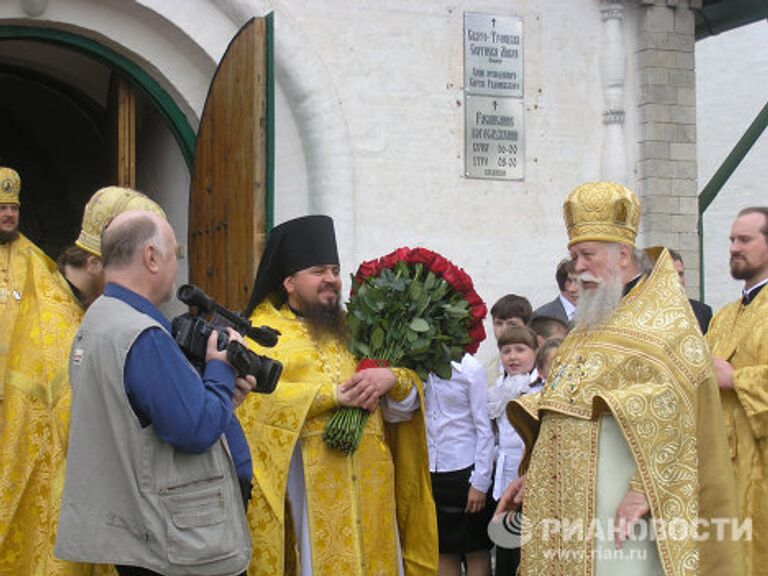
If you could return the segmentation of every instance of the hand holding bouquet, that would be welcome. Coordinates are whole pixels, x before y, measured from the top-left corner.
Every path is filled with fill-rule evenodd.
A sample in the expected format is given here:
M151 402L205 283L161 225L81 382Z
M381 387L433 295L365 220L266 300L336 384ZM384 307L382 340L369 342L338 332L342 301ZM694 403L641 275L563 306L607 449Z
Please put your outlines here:
M358 369L378 365L411 368L425 381L430 371L445 379L451 378L451 362L460 360L465 352L474 353L486 335L482 323L486 313L486 307L473 288L472 281L464 271L436 253L423 248L401 248L379 259L362 263L353 279L347 315L351 351L361 363ZM329 420L323 435L327 444L346 453L355 451L369 412L356 408L340 408Z

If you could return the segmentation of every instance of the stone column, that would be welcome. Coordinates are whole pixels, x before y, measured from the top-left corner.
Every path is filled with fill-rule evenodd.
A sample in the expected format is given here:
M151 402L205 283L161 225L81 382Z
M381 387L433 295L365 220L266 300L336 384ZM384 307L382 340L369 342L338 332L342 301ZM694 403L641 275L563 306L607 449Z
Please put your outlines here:
M627 185L626 156L626 144L624 130L625 108L624 99L626 72L626 52L623 28L623 5L621 0L601 0L601 12L603 23L603 39L601 49L601 75L605 108L603 112L603 122L604 126L601 159L602 179Z
M688 294L697 295L699 282L698 199L696 148L696 105L694 56L695 24L693 9L701 7L701 0L641 0L637 51L639 108L638 189L643 207L642 230L645 245L662 245L678 250L685 261Z

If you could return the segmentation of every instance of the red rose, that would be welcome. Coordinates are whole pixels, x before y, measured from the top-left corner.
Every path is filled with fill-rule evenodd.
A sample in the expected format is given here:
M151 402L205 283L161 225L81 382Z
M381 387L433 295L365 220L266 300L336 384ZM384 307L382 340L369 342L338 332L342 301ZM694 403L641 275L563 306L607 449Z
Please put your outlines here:
M462 294L464 294L472 288L472 282L468 275L460 268L452 266L443 273L443 278L457 291Z
M435 257L429 267L430 271L439 276L444 277L445 271L452 267L451 263L439 254L435 254Z
M472 309L477 306L481 306L485 309L485 303L482 298L481 299L473 289L464 294L464 298Z
M382 268L393 268L398 262L403 261L408 261L408 257L410 250L406 247L402 247L387 255L381 258L381 262Z
M368 261L361 263L354 278L362 282L363 279L373 276L378 276L381 270L381 265L379 259Z
M469 330L468 335L471 339L471 343L466 346L465 350L470 353L475 353L479 347L479 344L484 340L486 336L484 327L482 323L478 323Z
M413 264L422 264L425 268L430 269L430 266L437 255L430 250L418 247L410 251L408 261Z
M470 310L470 314L472 318L476 320L481 321L485 318L487 311L486 307L481 301L480 305L471 306Z
M358 372L370 368L387 367L391 364L386 360L368 359L366 358L359 361L357 365L356 370Z

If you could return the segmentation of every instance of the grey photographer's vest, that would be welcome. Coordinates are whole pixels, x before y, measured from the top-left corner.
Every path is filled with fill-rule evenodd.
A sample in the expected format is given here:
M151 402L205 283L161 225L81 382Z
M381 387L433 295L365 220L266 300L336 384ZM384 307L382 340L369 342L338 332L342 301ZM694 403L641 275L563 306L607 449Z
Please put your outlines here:
M56 557L81 562L141 566L165 575L226 576L242 573L250 562L251 546L239 486L231 456L223 436L203 454L183 453L161 440L151 425L143 429L125 394L123 379L126 356L137 337L146 329L161 326L151 318L118 299L103 296L90 305L73 343L69 371L72 393L70 436L66 479L55 549Z

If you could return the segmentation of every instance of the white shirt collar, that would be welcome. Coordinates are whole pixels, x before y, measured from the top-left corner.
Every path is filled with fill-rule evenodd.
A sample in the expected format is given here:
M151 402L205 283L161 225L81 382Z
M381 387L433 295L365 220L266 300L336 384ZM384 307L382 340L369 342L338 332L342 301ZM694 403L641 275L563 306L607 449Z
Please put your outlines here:
M764 285L768 282L768 278L765 278L765 279L749 288L748 290L742 289L742 296L748 296L755 290Z
M559 298L567 316L569 320L571 320L576 306L561 294L560 293Z

